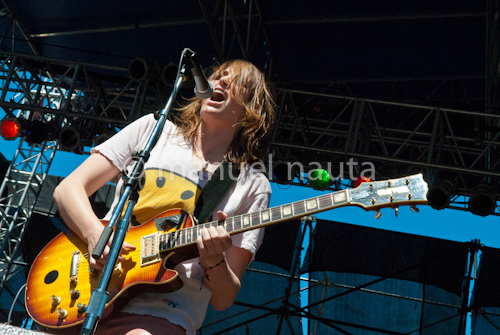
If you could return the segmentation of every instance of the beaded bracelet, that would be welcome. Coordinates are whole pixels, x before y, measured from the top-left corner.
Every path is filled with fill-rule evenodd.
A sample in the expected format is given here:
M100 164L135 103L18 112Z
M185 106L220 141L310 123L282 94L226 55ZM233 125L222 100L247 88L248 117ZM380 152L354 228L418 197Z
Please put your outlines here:
M222 264L225 261L226 257L225 253L224 252L224 257L220 262L213 266L208 268L203 267L198 259L198 263L200 266L204 271L204 275L203 277L210 281L209 277L207 273L207 271L215 268Z

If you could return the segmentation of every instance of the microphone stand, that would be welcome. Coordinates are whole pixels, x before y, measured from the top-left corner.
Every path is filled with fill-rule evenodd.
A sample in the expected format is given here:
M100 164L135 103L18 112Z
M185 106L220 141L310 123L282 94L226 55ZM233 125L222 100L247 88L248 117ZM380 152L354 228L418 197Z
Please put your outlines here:
M134 152L132 159L138 161L129 177L124 177L124 188L116 207L108 224L105 228L95 249L92 254L95 259L99 259L113 231L113 227L117 221L128 198L128 205L124 215L115 229L115 234L111 244L109 254L98 285L96 289L92 292L86 312L80 335L90 335L94 333L98 321L102 316L107 300L108 292L106 291L110 281L128 229L131 215L139 197L138 191L142 188L141 181L145 164L148 161L151 151L157 142L160 136L166 121L168 113L184 79L185 67L179 68L175 85L165 108L156 116L157 122L144 149L139 152Z

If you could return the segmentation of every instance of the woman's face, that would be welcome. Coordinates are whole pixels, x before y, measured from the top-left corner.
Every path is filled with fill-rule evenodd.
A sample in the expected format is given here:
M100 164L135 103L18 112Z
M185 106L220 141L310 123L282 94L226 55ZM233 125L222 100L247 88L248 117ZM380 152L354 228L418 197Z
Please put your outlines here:
M238 85L234 84L230 84L233 71L230 67L222 72L221 76L211 80L214 85L214 93L211 98L202 100L201 113L202 120L205 122L214 122L219 127L232 127L240 121L245 112L245 107L238 103L236 99L232 98L238 93ZM247 90L243 88L243 100L246 101Z

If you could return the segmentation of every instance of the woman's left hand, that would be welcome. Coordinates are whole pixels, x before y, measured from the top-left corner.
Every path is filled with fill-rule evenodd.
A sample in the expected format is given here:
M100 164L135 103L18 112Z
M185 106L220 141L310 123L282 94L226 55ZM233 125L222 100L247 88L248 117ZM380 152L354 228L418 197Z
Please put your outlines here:
M232 246L232 240L230 236L223 226L221 225L216 227L204 228L201 231L201 235L197 239L197 245L199 253L199 260L201 265L205 268L210 268L222 262L224 258L224 252ZM218 210L218 220L225 220L228 216L224 213Z

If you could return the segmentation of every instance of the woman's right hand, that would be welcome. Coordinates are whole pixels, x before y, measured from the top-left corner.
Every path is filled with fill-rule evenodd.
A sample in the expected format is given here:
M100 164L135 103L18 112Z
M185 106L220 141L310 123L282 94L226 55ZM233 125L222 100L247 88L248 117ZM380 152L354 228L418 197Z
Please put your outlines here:
M99 260L93 259L92 254L94 249L97 244L102 233L102 229L101 232L97 232L90 237L87 238L88 242L89 261L89 265L95 269L102 271L107 261L110 250L111 243L113 239L114 233L110 238L110 240L105 247ZM123 261L127 258L125 256L131 251L136 250L136 247L124 241L117 262Z
M87 243L89 254L89 265L98 270L102 270L108 257L111 243L109 242L105 248L100 259L96 261L91 255L98 242L104 228L102 222L95 214L89 200L90 196L107 183L120 175L120 170L109 160L104 156L98 153L93 153L74 171L59 184L55 189L53 197L64 221L72 231L78 235L81 239ZM128 243L124 243L118 260L125 260L124 256L131 250L136 250L134 246Z

